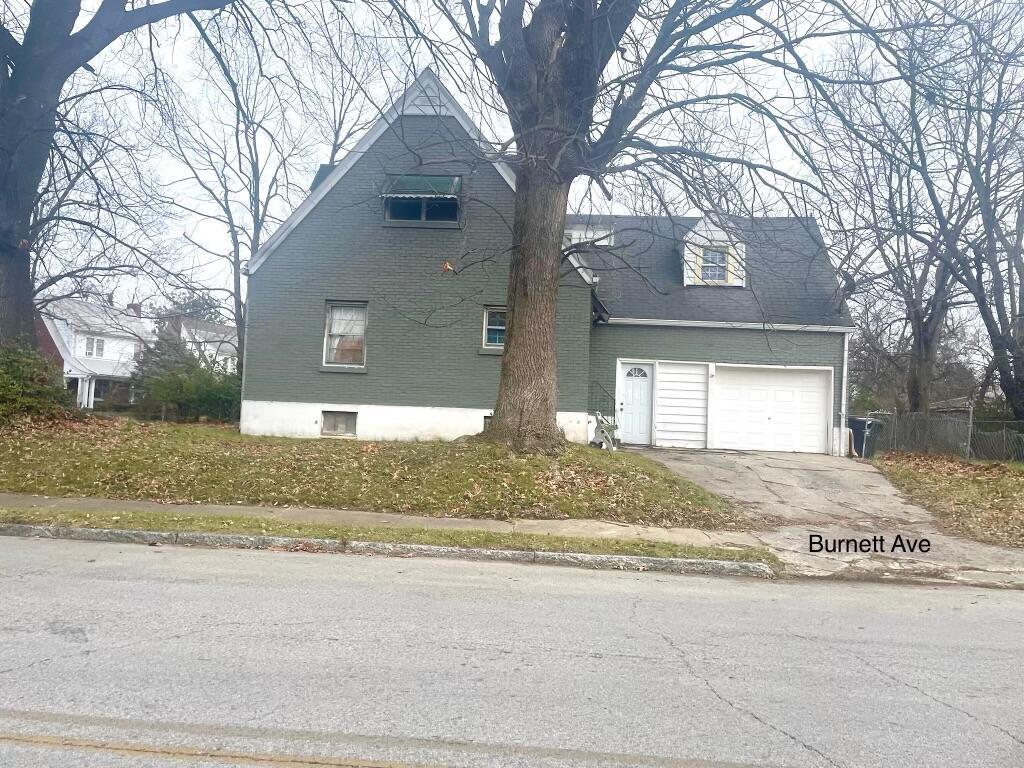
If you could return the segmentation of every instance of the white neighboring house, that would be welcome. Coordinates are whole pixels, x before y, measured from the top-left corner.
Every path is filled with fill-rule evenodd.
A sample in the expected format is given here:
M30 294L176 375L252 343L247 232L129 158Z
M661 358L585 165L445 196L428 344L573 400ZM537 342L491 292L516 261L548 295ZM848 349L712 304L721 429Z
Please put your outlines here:
M238 368L238 337L235 327L228 325L182 315L170 319L168 326L185 344L189 351L218 370L228 373L236 373Z
M80 408L90 409L118 404L130 404L134 399L130 381L137 360L143 349L156 339L153 321L141 317L141 305L133 304L123 309L100 303L77 299L58 299L47 304L39 313L37 331L40 351L61 365L66 383Z

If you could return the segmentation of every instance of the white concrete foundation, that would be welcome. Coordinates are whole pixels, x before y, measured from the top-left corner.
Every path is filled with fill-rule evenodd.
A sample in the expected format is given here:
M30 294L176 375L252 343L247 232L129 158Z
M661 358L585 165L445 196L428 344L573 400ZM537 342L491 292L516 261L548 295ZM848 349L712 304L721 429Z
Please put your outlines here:
M321 420L323 411L357 412L356 438L364 440L451 440L465 435L476 434L484 429L484 417L492 415L492 410L486 409L323 403L307 403L243 400L241 408L240 430L246 434L306 438L321 437ZM557 420L567 440L586 444L593 428L586 412L558 412Z

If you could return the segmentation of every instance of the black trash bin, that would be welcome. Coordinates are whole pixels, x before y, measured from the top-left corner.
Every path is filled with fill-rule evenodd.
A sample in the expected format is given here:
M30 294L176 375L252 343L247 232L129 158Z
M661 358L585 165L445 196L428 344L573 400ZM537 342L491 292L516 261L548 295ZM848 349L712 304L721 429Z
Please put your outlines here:
M848 425L853 434L854 449L857 455L863 458L870 458L874 456L878 437L884 422L878 419L866 417L849 417Z

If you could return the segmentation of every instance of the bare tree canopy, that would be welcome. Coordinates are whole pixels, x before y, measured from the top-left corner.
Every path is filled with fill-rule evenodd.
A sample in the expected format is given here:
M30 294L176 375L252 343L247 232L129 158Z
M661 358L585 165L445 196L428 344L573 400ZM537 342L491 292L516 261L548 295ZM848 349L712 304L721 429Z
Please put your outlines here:
M79 0L33 0L20 7L5 3L0 25L0 225L0 342L22 341L34 346L32 295L33 214L58 134L73 132L66 119L66 103L70 96L86 97L98 87L87 78L95 70L90 63L120 39L182 14L232 7L234 13L251 17L248 6L240 0L166 0L156 3L126 3L122 0L102 0L97 4L84 4ZM250 35L261 35L262 25L254 21L247 27ZM159 33L154 27L148 40L150 46ZM137 58L144 59L143 51L136 51Z
M886 26L865 29L865 44L844 50L836 63L838 88L819 88L811 104L822 149L818 157L830 180L825 189L831 206L846 223L846 234L857 240L849 268L860 287L875 281L901 296L911 326L918 392L911 392L911 409L927 409L926 387L949 309L968 300L988 334L1000 386L1016 418L1024 420L1024 330L1021 313L1024 249L1024 11L1019 4L994 3L961 7L958 3L920 5L894 0L880 7ZM871 265L874 259L884 265L880 275Z

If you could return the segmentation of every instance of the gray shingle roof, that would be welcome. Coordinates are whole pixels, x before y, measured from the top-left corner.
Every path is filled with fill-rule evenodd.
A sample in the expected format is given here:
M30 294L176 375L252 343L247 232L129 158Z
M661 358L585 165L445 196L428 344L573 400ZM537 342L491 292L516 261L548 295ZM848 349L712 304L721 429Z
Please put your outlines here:
M736 219L730 226L730 235L746 244L747 287L683 286L680 247L700 218L610 216L569 216L569 225L613 226L616 232L613 253L590 251L582 257L600 278L595 293L614 318L632 318L721 322L840 326L853 325L816 223L810 218L783 217Z

